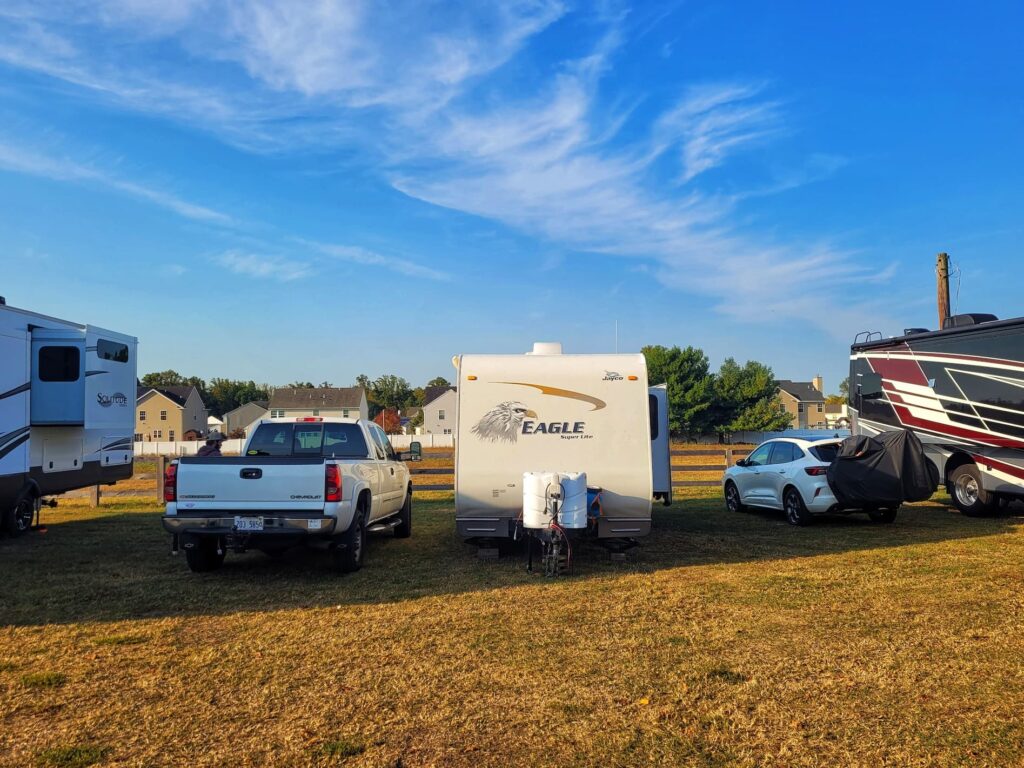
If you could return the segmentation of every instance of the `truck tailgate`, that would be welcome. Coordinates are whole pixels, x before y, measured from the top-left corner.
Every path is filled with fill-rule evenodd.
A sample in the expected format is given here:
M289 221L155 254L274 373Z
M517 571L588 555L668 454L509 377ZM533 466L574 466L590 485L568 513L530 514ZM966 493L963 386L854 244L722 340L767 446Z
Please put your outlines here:
M287 510L299 512L321 512L325 505L325 462L323 458L232 457L202 458L189 457L180 459L177 471L177 493L178 505L180 509L227 510Z

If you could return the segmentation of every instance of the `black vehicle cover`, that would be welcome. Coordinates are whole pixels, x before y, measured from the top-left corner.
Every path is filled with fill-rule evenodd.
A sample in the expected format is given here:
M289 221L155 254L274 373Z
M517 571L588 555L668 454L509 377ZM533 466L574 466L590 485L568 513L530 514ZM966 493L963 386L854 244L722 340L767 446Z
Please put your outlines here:
M827 479L838 501L843 505L896 506L903 502L927 500L936 491L939 481L937 468L925 455L919 438L908 430L895 430L879 434L876 438L853 435L842 442L836 458L827 470Z

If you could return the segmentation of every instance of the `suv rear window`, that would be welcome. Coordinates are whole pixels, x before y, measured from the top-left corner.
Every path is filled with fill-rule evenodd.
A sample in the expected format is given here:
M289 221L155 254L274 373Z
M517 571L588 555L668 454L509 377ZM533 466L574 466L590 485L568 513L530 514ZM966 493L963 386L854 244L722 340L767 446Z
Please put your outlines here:
M356 424L266 423L258 427L249 444L247 455L276 457L299 456L323 456L329 458L367 458L369 451L361 430Z
M835 460L838 453L839 447L838 443L827 444L812 446L808 450L816 459L825 463L831 463Z

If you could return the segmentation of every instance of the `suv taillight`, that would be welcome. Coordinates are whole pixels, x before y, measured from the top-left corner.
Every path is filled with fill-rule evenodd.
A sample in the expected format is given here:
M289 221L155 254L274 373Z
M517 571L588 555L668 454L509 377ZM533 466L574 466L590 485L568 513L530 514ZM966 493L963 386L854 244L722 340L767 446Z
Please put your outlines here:
M811 466L809 467L805 467L805 471L808 475L815 476L821 476L826 475L828 468L827 466Z
M178 464L172 463L166 467L164 478L164 498L165 502L176 502L176 477Z
M325 467L325 502L340 502L342 499L342 486L340 468L335 464L327 464Z

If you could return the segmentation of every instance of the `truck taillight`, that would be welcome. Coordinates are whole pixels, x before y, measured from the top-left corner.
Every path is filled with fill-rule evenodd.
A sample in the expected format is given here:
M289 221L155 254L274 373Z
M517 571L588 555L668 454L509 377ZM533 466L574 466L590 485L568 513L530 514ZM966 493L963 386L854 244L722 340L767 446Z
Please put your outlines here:
M805 467L805 471L808 475L815 476L821 476L826 475L828 468L827 466L811 466L809 467Z
M327 464L325 467L325 502L340 502L342 499L342 485L340 469L336 464Z
M176 486L177 464L173 463L167 466L165 470L164 481L164 498L165 502L176 502Z

